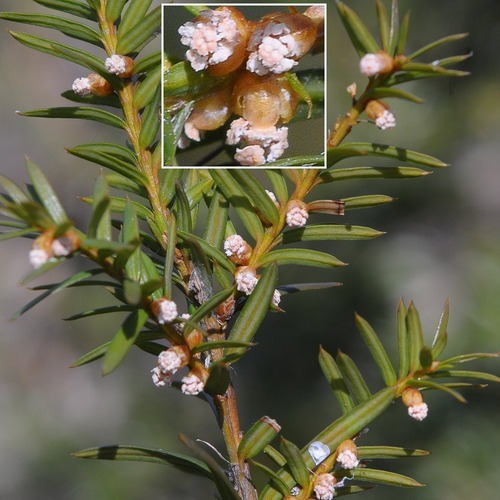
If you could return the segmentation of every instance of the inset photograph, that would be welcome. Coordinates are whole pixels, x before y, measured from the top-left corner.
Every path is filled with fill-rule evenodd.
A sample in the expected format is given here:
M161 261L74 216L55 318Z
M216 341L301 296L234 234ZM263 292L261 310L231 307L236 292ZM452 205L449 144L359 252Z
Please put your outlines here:
M325 35L326 3L320 4L240 4L182 5L162 4L162 53L163 57L162 102L162 168L325 168L325 147L327 132L325 121L326 94Z

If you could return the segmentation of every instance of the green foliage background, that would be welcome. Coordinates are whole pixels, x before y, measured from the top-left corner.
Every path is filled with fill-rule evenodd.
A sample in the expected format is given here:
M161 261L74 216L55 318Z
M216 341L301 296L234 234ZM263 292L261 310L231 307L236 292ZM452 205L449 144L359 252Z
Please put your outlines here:
M334 270L327 278L344 282L341 288L286 297L282 303L287 315L270 315L256 339L260 345L238 364L235 378L244 427L266 413L279 421L289 438L302 445L310 435L310 429L319 429L339 414L316 360L319 343L332 353L339 347L363 365L365 353L353 324L354 310L370 321L384 341L395 348L395 311L399 298L414 299L430 337L447 296L451 299L449 354L475 350L499 351L500 229L498 218L500 207L499 79L500 7L496 1L440 0L401 0L401 10L412 9L410 49L447 34L469 31L471 36L456 45L456 54L472 50L475 56L461 67L473 72L471 78L417 83L413 89L427 100L422 107L397 101L391 104L399 122L396 130L384 133L366 125L358 127L351 138L389 142L437 156L453 166L412 182L385 181L379 191L397 196L400 201L375 210L349 213L347 222L358 223L389 232L386 236L367 242L335 242L334 255L349 261L350 267ZM205 404L172 391L156 389L150 381L151 358L136 351L115 374L103 379L93 364L74 370L66 367L99 342L109 327L109 338L117 327L95 318L69 324L60 320L102 299L75 289L53 299L11 324L8 316L33 296L18 284L19 277L28 271L29 241L10 241L1 246L0 321L0 498L27 499L199 499L193 478L153 465L78 461L69 457L70 452L90 446L120 442L184 450L175 435L179 432L220 445L216 423ZM90 210L74 196L90 194L97 171L65 153L63 147L101 139L113 132L97 124L29 119L16 116L13 111L60 105L60 96L81 73L77 66L26 49L8 36L6 22L0 30L0 117L1 172L17 181L25 180L24 153L42 166L69 212L79 221L86 220ZM428 484L425 491L382 488L363 494L364 498L447 499L468 498L493 499L500 488L500 476L495 453L500 445L497 418L500 411L500 391L492 385L483 392L466 394L471 403L464 407L452 399L429 394L430 415L422 424L408 420L402 405L394 405L363 438L363 444L384 443L432 450L431 457L395 464L396 469ZM332 7L329 37L329 124L349 106L345 87L353 81L364 84L357 68L357 58ZM375 16L372 1L346 0L365 20ZM44 10L31 3L3 0L2 10ZM284 267L279 280L283 283L297 281L301 269ZM367 192L361 183L344 187L350 195ZM308 270L309 278L324 278L324 270ZM202 495L209 496L206 483L198 479ZM64 269L54 270L54 282ZM169 483L169 497L164 492L164 483ZM77 259L64 266L78 266Z

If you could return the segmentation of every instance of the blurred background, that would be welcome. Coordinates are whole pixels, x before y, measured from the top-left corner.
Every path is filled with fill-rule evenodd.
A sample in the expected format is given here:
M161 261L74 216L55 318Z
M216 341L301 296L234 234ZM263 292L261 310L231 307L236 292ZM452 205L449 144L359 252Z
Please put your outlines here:
M257 336L258 346L236 366L235 378L244 429L264 414L275 418L283 427L283 435L301 446L340 413L318 366L317 355L319 344L333 354L340 348L358 362L374 391L381 383L355 329L352 316L356 310L372 324L392 354L396 354L395 315L399 299L415 301L430 343L447 296L451 302L448 355L477 351L499 351L500 299L500 149L499 132L500 62L500 5L492 0L477 2L462 0L400 0L400 11L412 10L409 52L448 33L469 32L469 38L428 55L427 62L448 55L473 52L474 56L460 67L473 73L466 79L422 81L407 88L426 99L424 106L391 101L399 127L384 133L367 124L358 126L349 139L389 143L434 155L453 166L416 180L331 184L318 197L339 197L379 192L397 197L397 202L376 209L349 213L344 220L388 232L374 241L337 243L319 246L351 264L346 268L329 271L282 268L279 284L308 280L342 281L343 287L285 297L281 305L288 313L269 315ZM138 444L186 452L177 438L178 432L207 441L222 450L219 433L210 408L196 398L181 397L175 390L159 390L151 382L150 371L156 360L137 349L115 373L102 379L99 364L67 369L82 354L111 338L119 323L95 318L72 323L60 320L85 308L111 303L105 292L70 290L49 299L12 323L9 318L36 294L19 283L28 270L29 240L18 240L1 244L0 323L0 498L88 500L190 499L213 498L209 483L158 465L81 461L71 457L70 452L101 444ZM1 173L20 183L27 180L23 161L26 154L43 168L75 222L84 228L90 211L77 197L90 194L99 169L67 154L63 148L89 142L124 140L110 129L97 124L76 121L32 119L16 116L15 111L69 104L59 96L84 71L71 63L29 50L12 39L7 29L52 36L42 30L2 22L0 33L0 129ZM500 448L500 389L492 385L482 391L465 393L470 404L462 405L446 395L426 393L430 416L420 424L409 419L399 401L375 423L360 444L384 444L432 450L431 457L376 465L413 476L427 485L424 490L400 490L382 486L361 496L368 499L495 499L500 488L500 469L494 453ZM355 80L362 87L356 57L334 10L330 5L328 43L329 98L328 122L331 126L350 104L345 88ZM376 25L374 1L346 0L372 28ZM75 259L52 271L42 283L55 281L86 265ZM47 12L33 2L2 1L2 10ZM470 364L471 369L499 372L498 361ZM367 159L357 165L383 165L381 160Z

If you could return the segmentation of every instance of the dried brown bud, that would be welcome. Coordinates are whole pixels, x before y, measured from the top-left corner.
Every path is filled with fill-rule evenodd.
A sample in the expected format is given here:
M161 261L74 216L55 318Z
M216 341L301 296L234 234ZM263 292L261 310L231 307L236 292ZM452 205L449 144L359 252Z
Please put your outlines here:
M220 322L225 323L229 321L232 317L234 313L235 309L235 297L231 296L219 305L216 310L217 317Z
M315 200L307 204L308 210L311 213L324 213L332 215L344 215L344 211L345 203L343 200Z
M198 330L192 330L187 336L185 339L189 349L192 349L203 342L203 337L202 333Z
M355 99L357 90L357 86L355 82L351 83L346 89L346 90L352 99Z

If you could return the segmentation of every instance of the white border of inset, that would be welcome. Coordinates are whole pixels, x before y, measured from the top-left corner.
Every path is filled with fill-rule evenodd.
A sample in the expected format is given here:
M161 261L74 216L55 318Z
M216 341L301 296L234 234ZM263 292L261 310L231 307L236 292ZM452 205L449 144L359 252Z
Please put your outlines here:
M326 169L326 155L328 134L327 121L327 90L328 72L327 63L328 31L327 12L328 6L327 2L281 3L215 3L210 2L208 5L205 3L185 3L181 4L167 3L161 3L162 14L161 17L161 120L161 134L159 147L161 147L161 169L173 168L184 169L253 169L257 170L274 169ZM258 166L247 166L243 165L233 166L168 166L164 165L164 150L163 146L164 130L164 98L163 94L164 84L164 56L165 52L164 41L164 7L173 7L182 8L188 6L195 6L199 7L203 6L214 7L226 6L243 7L275 7L279 8L288 7L308 7L314 5L322 5L325 9L324 46L323 64L324 68L324 118L323 122L324 140L324 166L315 166L266 166L265 164Z

